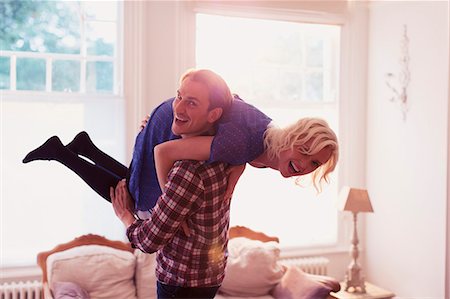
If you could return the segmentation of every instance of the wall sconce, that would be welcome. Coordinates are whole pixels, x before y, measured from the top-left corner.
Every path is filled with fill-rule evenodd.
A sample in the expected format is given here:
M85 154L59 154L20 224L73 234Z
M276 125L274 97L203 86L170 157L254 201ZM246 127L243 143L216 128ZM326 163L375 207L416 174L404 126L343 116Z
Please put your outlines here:
M345 291L352 291L355 293L366 293L365 282L362 272L362 267L358 264L357 259L359 255L358 244L359 242L357 234L357 212L373 212L373 210L367 190L352 188L345 186L342 189L339 195L339 209L343 211L351 211L353 214L353 232L351 252L352 260L346 272L345 283Z
M407 89L410 82L410 78L409 63L410 59L409 52L409 39L407 33L407 26L404 24L403 35L401 42L401 54L399 64L400 62L400 71L398 75L390 72L386 74L386 84L393 93L393 95L390 99L391 102L398 102L400 105L403 117L403 120L406 120L406 114L408 110L408 100Z

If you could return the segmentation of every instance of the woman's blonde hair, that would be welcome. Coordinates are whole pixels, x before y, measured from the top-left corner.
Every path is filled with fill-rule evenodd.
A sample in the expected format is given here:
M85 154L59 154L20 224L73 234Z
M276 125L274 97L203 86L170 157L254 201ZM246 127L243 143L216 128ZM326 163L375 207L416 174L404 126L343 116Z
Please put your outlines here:
M323 181L329 183L328 175L335 169L339 155L339 149L336 135L325 120L318 118L302 118L295 123L284 128L280 128L272 125L269 126L265 133L264 138L265 147L269 158L279 158L281 151L297 149L303 154L309 155L313 155L319 152L326 147L331 147L332 153L328 161L316 169L312 174L312 178L314 186L319 193L322 190L321 185ZM310 147L305 145L311 140Z

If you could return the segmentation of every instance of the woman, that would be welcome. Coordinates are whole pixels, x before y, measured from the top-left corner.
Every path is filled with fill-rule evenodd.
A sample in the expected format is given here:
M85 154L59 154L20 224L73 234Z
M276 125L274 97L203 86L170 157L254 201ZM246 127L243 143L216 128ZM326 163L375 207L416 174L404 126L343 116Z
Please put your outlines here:
M271 119L253 106L244 102L235 95L230 110L225 111L218 123L215 136L203 136L180 139L174 133L185 125L185 116L173 110L173 102L177 100L178 96L161 104L153 111L147 124L137 136L131 165L129 169L104 153L95 146L85 132L80 133L65 147L55 135L40 147L28 154L22 162L27 163L34 160L57 160L70 168L104 198L110 202L109 187L115 187L120 180L126 177L129 191L135 202L135 209L139 211L148 211L155 205L174 161L184 159L216 161L226 162L232 165L242 165L248 163L256 167L269 167L279 171L285 177L298 176L313 172L314 184L319 191L322 180L327 181L328 174L334 170L338 159L338 145L336 136L325 121L314 118L302 119L287 128L277 128L271 124ZM231 96L229 90L222 78L210 71L200 70L200 72L207 72L216 82L210 86L211 96ZM243 169L242 166L234 169L230 175L229 189L231 193ZM90 163L77 155L85 156L96 164ZM181 81L192 73L191 71L182 77Z

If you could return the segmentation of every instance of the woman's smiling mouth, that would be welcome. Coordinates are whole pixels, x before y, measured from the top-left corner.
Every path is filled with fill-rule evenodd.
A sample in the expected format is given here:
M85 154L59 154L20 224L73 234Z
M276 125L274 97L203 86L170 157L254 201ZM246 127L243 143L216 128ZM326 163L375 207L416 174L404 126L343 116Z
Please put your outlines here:
M297 169L296 165L291 161L289 163L289 167L293 173L300 173L301 169Z

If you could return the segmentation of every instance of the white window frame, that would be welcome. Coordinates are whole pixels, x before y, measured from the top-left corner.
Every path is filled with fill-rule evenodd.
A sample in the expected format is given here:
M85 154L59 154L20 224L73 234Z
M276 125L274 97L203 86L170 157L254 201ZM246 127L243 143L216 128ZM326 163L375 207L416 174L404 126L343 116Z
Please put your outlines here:
M253 7L233 4L232 2L221 4L202 1L197 1L181 4L182 8L178 9L176 19L178 23L178 37L176 50L178 73L195 66L195 13L214 14L225 16L269 19L273 20L324 24L341 26L340 72L338 112L339 116L340 156L338 174L338 189L345 185L360 186L365 186L365 109L366 85L367 41L366 33L367 27L367 11L363 11L364 8L353 4L348 4L346 10L334 13L317 10L308 10L279 7ZM344 213L338 213L338 236L336 245L282 250L281 256L302 256L318 254L348 253L352 229L350 216ZM352 58L352 53L355 49L364 54ZM364 221L361 221L360 229L364 229ZM352 80L359 83L355 86L351 84Z

